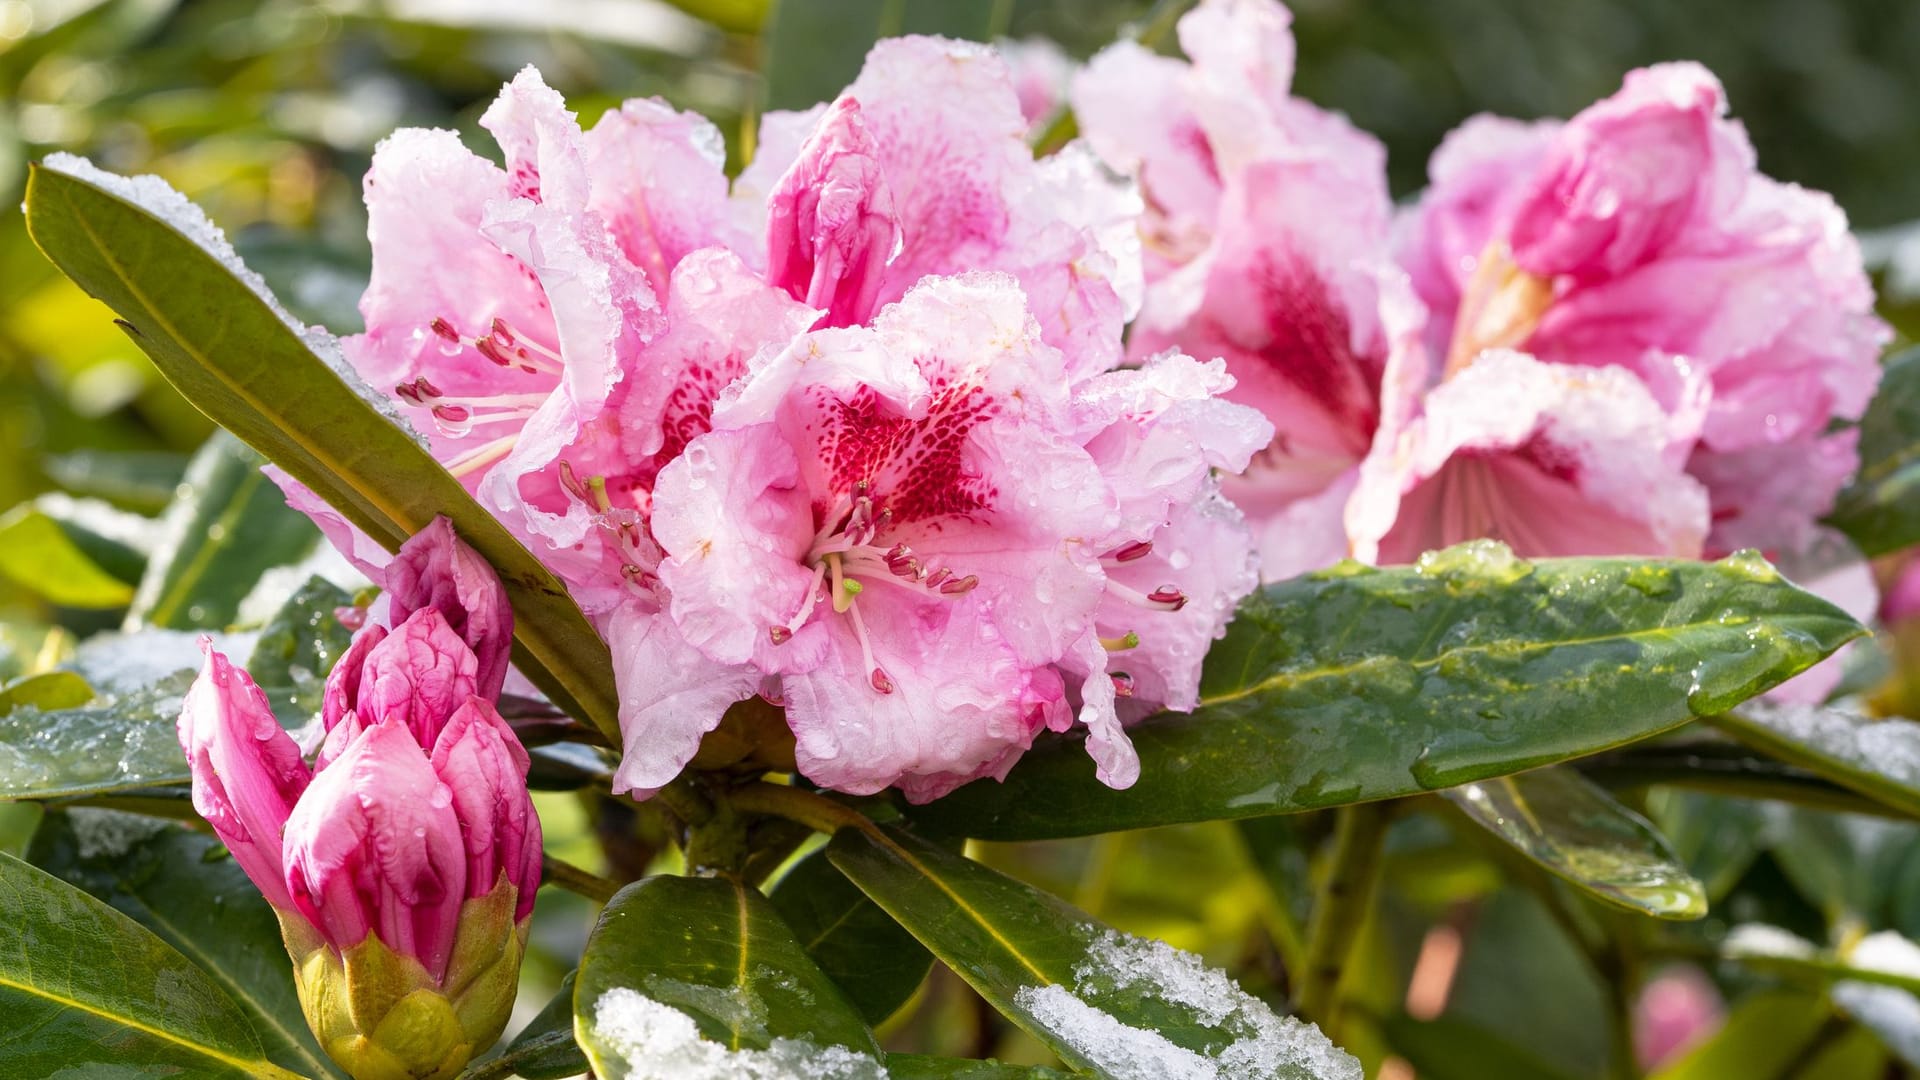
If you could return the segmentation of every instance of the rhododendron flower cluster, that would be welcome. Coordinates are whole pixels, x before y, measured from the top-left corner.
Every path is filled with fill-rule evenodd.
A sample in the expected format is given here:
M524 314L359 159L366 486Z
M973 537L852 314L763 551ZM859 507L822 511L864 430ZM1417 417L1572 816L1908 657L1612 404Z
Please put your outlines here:
M654 102L629 102L584 132L531 68L515 79L481 121L502 145L504 168L468 152L448 133L401 131L381 145L366 183L375 261L363 334L346 341L348 360L419 419L437 456L564 580L615 651L625 751L617 786L644 793L671 781L732 704L757 694L784 707L800 772L821 785L864 794L895 784L917 800L1007 769L1038 731L1083 724L1102 779L1124 787L1139 771L1121 723L1156 708L1194 706L1201 658L1255 580L1245 526L1219 494L1215 470L1238 471L1273 432L1256 411L1222 400L1232 383L1221 366L1169 351L1123 370L1122 329L1139 303L1138 197L1079 147L1036 161L1013 77L989 48L908 37L877 45L859 79L829 106L764 118L756 160L729 190L712 126ZM290 483L296 504L326 514Z
M194 805L279 914L304 1012L322 1047L354 1075L449 1076L496 1039L508 1018L541 867L541 829L525 784L529 757L495 707L506 674L513 619L497 576L440 518L403 546L384 573L384 617L364 624L327 679L322 711L325 737L311 770L250 677L204 641L205 662L179 717L179 738L191 766Z
M1568 123L1470 120L1435 155L1431 190L1396 216L1378 141L1291 93L1293 46L1287 10L1268 0L1207 0L1178 23L1185 60L1118 43L1071 78L1071 104L1086 141L1037 159L1028 145L1063 76L1059 56L1022 56L1019 75L992 49L926 37L882 41L836 101L763 118L753 162L730 184L712 125L655 101L627 102L584 131L532 68L516 77L482 118L505 158L496 166L444 132L400 131L381 144L365 182L375 266L348 361L411 414L441 461L562 579L613 649L624 740L617 787L645 795L672 781L731 707L757 694L785 711L798 770L816 784L861 795L894 785L918 801L1007 770L1040 731L1082 727L1101 779L1125 787L1139 772L1123 725L1155 709L1195 707L1201 657L1261 574L1275 580L1346 558L1395 563L1461 540L1494 536L1524 555L1633 554L1697 557L1756 544L1779 554L1805 547L1855 455L1840 421L1858 416L1875 384L1882 328L1844 220L1828 198L1766 179L1712 76L1693 64L1648 68ZM380 556L290 481L290 495L363 559Z
M1831 428L1860 415L1875 386L1886 330L1871 313L1871 291L1843 216L1828 197L1764 177L1715 79L1697 64L1665 64L1629 74L1620 92L1564 123L1473 118L1435 153L1429 190L1396 221L1385 192L1382 148L1338 118L1290 95L1292 50L1286 10L1265 0L1213 0L1181 19L1182 62L1122 43L1095 58L1072 91L1082 130L1109 163L1138 177L1146 205L1148 293L1130 344L1138 355L1169 347L1227 359L1236 399L1262 409L1277 437L1227 490L1256 523L1266 577L1281 578L1345 555L1392 563L1467 537L1496 536L1524 555L1641 554L1695 557L1754 545L1776 553L1803 547L1855 461L1852 433Z

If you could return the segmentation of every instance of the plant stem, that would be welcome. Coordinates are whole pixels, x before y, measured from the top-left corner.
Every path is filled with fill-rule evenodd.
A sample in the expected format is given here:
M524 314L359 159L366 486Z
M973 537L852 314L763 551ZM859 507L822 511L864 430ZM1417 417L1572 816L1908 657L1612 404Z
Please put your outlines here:
M1316 896L1307 937L1306 964L1297 998L1298 1010L1336 1041L1338 987L1359 933L1369 913L1379 874L1382 846L1391 811L1387 802L1346 805L1338 811L1330 863Z
M780 817L800 823L829 836L845 826L871 830L872 822L864 815L839 803L803 789L759 781L733 789L727 796L728 803L736 812Z
M548 855L543 855L542 881L604 904L621 888L618 883L591 873L579 867Z

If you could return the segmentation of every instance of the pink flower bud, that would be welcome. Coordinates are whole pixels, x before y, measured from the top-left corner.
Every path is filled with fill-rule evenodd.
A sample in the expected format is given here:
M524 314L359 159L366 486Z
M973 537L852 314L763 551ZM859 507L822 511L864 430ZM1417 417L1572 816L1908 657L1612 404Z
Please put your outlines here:
M282 871L282 831L295 804L309 784L310 774L293 739L280 727L264 695L244 670L236 668L204 638L200 640L206 663L186 696L176 730L192 771L192 796L195 809L206 819L246 873L276 909L292 906Z
M442 731L432 753L432 768L452 795L452 806L465 836L467 898L487 896L503 879L517 890L515 920L525 919L531 912L541 869L541 829L525 783L530 760L512 731L489 702L474 696L454 714Z
M498 698L507 672L512 636L512 611L494 568L457 537L448 519L439 515L429 525L403 544L385 571L385 589L390 603L390 619L396 626L404 623L415 612L429 608L436 610L476 657L477 693L490 700Z
M393 718L368 726L315 779L288 819L285 845L287 887L295 907L335 951L346 951L361 943L371 931L393 952L416 958L435 981L446 973L462 902L466 897L466 861L461 820L453 808L452 791L438 779L427 757L402 720Z
M414 611L402 624L366 653L354 706L362 725L368 727L391 718L401 720L411 731L419 747L432 748L442 728L458 708L479 691L476 680L477 658L437 607Z

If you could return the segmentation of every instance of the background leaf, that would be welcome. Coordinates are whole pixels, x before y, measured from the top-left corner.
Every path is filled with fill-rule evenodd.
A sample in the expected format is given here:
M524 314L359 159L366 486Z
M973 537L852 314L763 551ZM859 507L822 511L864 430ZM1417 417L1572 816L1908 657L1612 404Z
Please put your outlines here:
M1122 792L1101 785L1078 737L1037 742L1003 782L978 781L910 815L928 829L991 839L1032 839L1294 811L1407 795L1534 768L1627 743L1724 710L1796 674L1863 631L1844 611L1789 584L1756 556L1740 555L1711 564L1618 559L1516 560L1503 547L1478 542L1427 555L1414 567L1371 570L1351 564L1265 588L1247 601L1206 660L1198 709L1191 715L1163 714L1129 729L1142 763L1140 781Z
M342 1076L316 1044L303 1018L276 916L252 882L215 839L163 821L111 810L77 808L64 812L50 812L34 840L29 861L126 914L194 962L245 1012L271 1061L309 1077Z
M574 1034L573 1001L576 974L571 972L562 981L560 989L549 1002L515 1037L499 1056L475 1064L462 1073L460 1080L488 1080L516 1076L531 1080L560 1080L589 1072L590 1065Z
M498 572L515 607L516 664L557 703L618 738L610 655L562 586L412 438L359 397L281 318L226 265L151 213L74 177L40 168L28 180L28 224L34 240L69 276L120 314L134 339L164 373L196 406L300 480L390 551L444 512L459 532Z
M291 1076L268 1062L247 1019L216 983L179 953L122 914L56 878L11 857L0 854L0 950L0 1058L10 1076L69 1076L82 1069L95 1076L162 1075L250 1078Z
M857 76L868 51L880 38L905 34L934 34L986 42L1005 30L996 23L996 0L776 0L763 32L767 109L801 110L832 99Z
M1920 542L1920 348L1912 348L1890 360L1884 367L1881 384L1860 425L1860 468L1852 483L1840 494L1828 519L1869 556L1884 554Z
M113 609L128 605L146 560L145 554L124 541L125 530L144 527L140 521L104 505L54 494L17 507L0 518L0 574L31 592L61 606L86 609Z
M265 460L225 432L216 432L194 457L182 481L183 489L160 521L161 537L126 615L126 630L150 626L180 629L219 629L232 624L244 599L267 570L300 560L321 541L319 530L302 514L288 506L278 488L259 471Z
M933 961L932 954L832 865L823 849L801 859L779 882L770 898L810 957L829 976L870 1024L879 1024L900 1008L926 978Z
M1714 726L1771 756L1797 764L1910 815L1920 816L1920 723L1900 718L1873 718L1846 704L1820 705L1755 701L1713 719Z

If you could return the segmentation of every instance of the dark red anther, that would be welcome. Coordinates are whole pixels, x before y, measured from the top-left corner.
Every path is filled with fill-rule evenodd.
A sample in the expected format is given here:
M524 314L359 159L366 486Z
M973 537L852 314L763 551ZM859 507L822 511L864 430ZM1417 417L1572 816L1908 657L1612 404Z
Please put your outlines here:
M471 414L469 409L463 406L455 405L435 405L432 410L432 415L437 419L449 424L461 424L467 422L470 418Z
M1153 546L1151 541L1135 541L1117 549L1108 556L1115 561L1121 563L1131 562L1144 557L1152 551Z
M932 571L923 579L922 584L929 589L937 588L952 575L948 568L942 567Z
M970 574L965 577L945 582L939 586L940 592L945 595L956 596L969 592L980 583L977 575Z
M502 367L514 366L514 359L505 353L496 343L494 338L490 337L479 340L476 344L476 349L491 362Z
M502 345L510 348L517 344L517 339L509 326L501 318L495 317L491 324L491 336L499 341Z
M883 694L891 694L894 689L894 685L889 677L882 669L876 667L871 671L870 682L874 690Z
M782 645L792 638L794 632L785 625L775 624L769 626L769 635L771 642L775 645Z
M431 325L432 332L451 343L459 343L461 339L454 327L444 318L435 318Z
M1162 585L1147 596L1148 600L1158 604L1169 605L1169 610L1178 611L1186 604L1187 599L1183 592L1173 585Z

